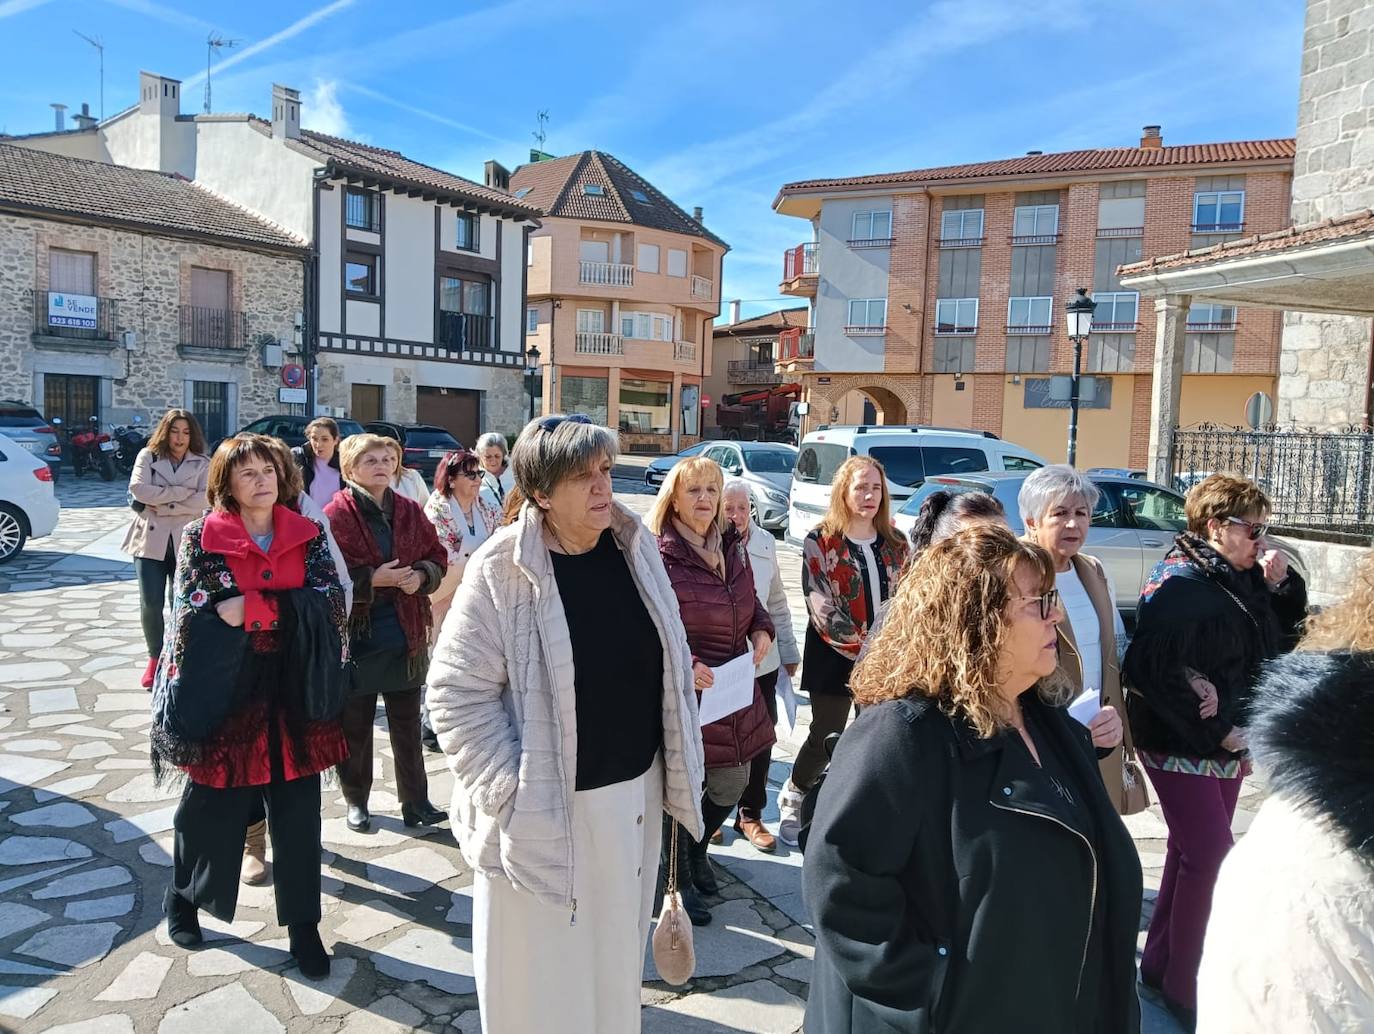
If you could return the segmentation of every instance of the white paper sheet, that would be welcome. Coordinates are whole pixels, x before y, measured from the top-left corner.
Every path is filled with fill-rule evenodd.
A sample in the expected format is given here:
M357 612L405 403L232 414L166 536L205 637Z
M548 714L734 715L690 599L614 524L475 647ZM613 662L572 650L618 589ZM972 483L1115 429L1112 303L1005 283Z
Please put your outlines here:
M791 679L785 667L780 667L778 671L778 677L776 685L776 695L781 705L780 716L785 723L789 736L795 730L798 702Z
M1097 689L1089 688L1072 701L1068 706L1069 715L1086 728L1101 710L1100 695Z
M714 681L711 686L703 690L699 707L699 721L703 726L732 714L750 705L753 699L754 681L754 666L751 652L747 652L720 666L711 669Z

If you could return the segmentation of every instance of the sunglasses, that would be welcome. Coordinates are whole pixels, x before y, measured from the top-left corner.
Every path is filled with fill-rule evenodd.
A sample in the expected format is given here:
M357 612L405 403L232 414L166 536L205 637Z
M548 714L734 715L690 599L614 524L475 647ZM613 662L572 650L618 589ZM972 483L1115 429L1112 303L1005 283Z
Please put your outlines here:
M584 414L572 414L564 416L552 416L541 419L537 425L540 432L552 432L563 423L590 425L594 422Z
M1041 620L1048 620L1052 614L1058 611L1060 604L1060 592L1056 589L1052 589L1041 595L1037 596L1020 596L1014 597L1014 601L1031 600L1037 600L1039 604L1039 613Z
M1259 523L1248 521L1238 517L1229 516L1224 519L1228 523L1235 524L1247 528L1248 538L1252 541L1257 540L1264 536L1270 528L1267 522Z

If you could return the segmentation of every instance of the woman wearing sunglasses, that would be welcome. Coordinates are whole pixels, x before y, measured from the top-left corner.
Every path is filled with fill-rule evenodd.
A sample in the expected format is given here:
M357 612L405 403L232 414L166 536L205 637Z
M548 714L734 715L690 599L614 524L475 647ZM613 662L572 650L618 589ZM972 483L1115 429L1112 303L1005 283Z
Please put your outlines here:
M1136 1034L1140 1028L1134 958L1143 880L1136 850L1101 781L1089 733L1060 706L1071 689L1057 675L1059 606L1054 563L1046 551L986 522L930 547L912 564L849 683L862 712L838 741L810 828L803 865L803 887L814 923L816 950L805 1024L808 1034L936 1031L1033 1034Z
M1140 761L1154 787L1170 830L1165 865L1140 968L1141 982L1162 995L1165 1005L1186 1025L1193 1023L1197 997L1196 979L1217 871L1232 844L1231 823L1248 763L1246 732L1248 703L1261 663L1294 646L1306 612L1306 588L1300 575L1263 539L1271 504L1262 490L1251 481L1214 473L1189 491L1185 506L1187 528L1147 579L1137 614L1137 629L1125 658L1129 719Z
M453 595L461 581L469 557L501 524L501 514L482 497L483 471L477 455L464 449L458 449L445 456L436 469L433 492L424 505L425 514L434 525L440 542L447 549L449 566L440 587L431 595L432 621L431 643L436 637L451 604Z

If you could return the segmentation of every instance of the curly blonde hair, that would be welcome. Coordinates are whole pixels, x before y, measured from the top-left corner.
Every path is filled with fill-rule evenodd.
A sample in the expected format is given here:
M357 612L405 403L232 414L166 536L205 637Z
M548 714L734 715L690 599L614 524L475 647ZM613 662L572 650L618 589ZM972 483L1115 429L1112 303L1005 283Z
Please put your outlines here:
M832 479L829 507L818 527L822 535L843 536L853 514L849 506L847 497L850 484L856 474L869 467L877 471L881 483L881 497L878 510L873 519L874 527L879 537L900 553L904 553L908 545L907 540L892 526L890 512L890 499L885 469L879 461L869 456L850 456L837 469Z
M1308 620L1306 632L1297 649L1308 651L1342 651L1367 652L1374 651L1374 550L1365 553L1357 563L1351 583L1339 601Z
M1028 569L1035 577L1039 592L1047 592L1056 584L1052 557L1041 547L1018 538L1004 526L981 523L932 546L920 555L900 582L881 629L854 670L849 684L856 702L865 706L916 695L936 700L945 714L963 716L983 739L1009 726L1006 704L1000 692L1000 659L1008 625L1007 608L1016 591L1016 572ZM1064 681L1051 676L1038 687L1043 699L1056 704L1063 702Z
M674 496L680 482L691 484L701 481L714 483L718 493L716 514L714 520L717 529L723 532L725 527L722 504L724 479L723 471L716 461L697 455L681 461L672 467L664 481L644 523L654 535L662 535L675 511Z

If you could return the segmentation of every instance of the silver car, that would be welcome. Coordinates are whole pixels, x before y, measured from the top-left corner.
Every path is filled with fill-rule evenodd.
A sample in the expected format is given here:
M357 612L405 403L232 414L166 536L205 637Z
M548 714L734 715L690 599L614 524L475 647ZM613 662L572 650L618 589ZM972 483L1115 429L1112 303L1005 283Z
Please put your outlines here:
M1143 585L1156 564L1172 547L1175 534L1186 528L1184 497L1170 488L1129 476L1088 473L1102 493L1095 507L1083 552L1100 559L1116 587L1118 609L1128 615L1134 614ZM893 517L893 524L909 536L923 500L938 489L952 492L981 491L994 495L1004 506L1010 527L1018 535L1024 532L1017 499L1028 472L989 472L929 478ZM1291 566L1306 580L1307 567L1293 542L1269 536L1274 546L1287 554Z
M55 428L38 410L25 403L12 400L0 400L0 432L32 455L46 462L55 481L62 459L62 447Z
M698 456L711 459L719 464L727 477L739 478L748 485L751 498L751 513L755 522L767 530L774 531L784 528L787 519L792 473L798 451L795 447L783 443L748 441L720 440L700 443L676 455L655 460L646 471L646 484L656 487L661 486L669 470L683 459Z

